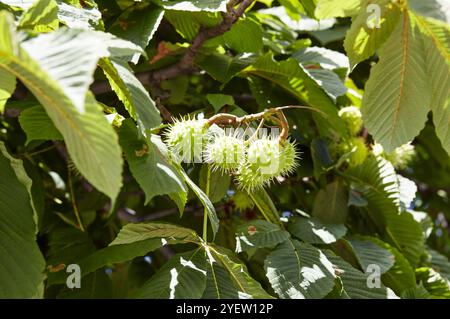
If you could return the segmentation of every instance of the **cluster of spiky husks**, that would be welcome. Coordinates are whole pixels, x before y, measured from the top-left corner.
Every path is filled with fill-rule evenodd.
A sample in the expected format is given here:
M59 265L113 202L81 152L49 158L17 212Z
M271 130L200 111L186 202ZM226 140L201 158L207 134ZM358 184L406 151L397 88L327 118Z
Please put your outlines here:
M208 125L206 121L186 118L175 122L166 133L166 143L171 151L172 157L179 161L190 162L201 162L201 159L205 160L214 170L218 170L226 174L233 174L240 189L244 189L250 192L270 184L277 176L287 176L296 169L299 156L294 143L288 140L280 141L278 137L267 137L245 139L235 134L227 134L224 130L211 127L208 131Z

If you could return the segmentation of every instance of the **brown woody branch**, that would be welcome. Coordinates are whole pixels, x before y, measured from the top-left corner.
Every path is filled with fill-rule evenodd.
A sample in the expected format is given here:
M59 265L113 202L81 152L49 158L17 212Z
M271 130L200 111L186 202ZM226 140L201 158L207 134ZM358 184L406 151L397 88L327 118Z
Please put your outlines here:
M183 74L191 72L194 68L194 60L196 55L206 41L227 32L245 11L255 0L243 0L236 10L234 7L236 1L232 0L227 4L228 11L223 15L223 19L221 23L211 28L201 30L194 39L192 43L178 62L165 68L155 71L152 75L152 80L156 82L160 82L177 76Z

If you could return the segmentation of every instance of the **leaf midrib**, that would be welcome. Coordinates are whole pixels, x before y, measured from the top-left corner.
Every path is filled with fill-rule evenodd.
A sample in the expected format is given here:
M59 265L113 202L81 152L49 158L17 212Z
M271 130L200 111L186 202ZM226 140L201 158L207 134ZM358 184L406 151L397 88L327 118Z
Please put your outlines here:
M404 11L403 18L402 43L402 60L400 76L400 83L399 92L396 103L393 116L393 120L391 126L391 145L393 142L394 135L393 133L397 125L399 113L400 113L401 102L404 94L405 87L406 69L409 61L408 52L409 41L408 18L408 13Z
M88 142L89 140L84 133L80 128L75 122L71 120L71 116L62 108L58 107L58 103L49 95L48 95L31 81L30 81L19 72L18 72L13 69L9 68L6 64L0 63L0 67L19 78L26 86L31 87L36 91L39 92L39 96L46 100L49 104L53 106L53 110L63 117L73 130L79 137L82 141ZM4 56L9 59L15 64L21 68L29 72L34 74L35 72L29 69L26 64L22 63L23 62L15 57L15 56L3 51L4 52L0 51L0 56ZM106 172L103 165L99 165L98 169L102 172L101 176L107 176ZM94 157L96 163L102 163L97 156L95 156L98 152L93 152L92 157ZM55 84L50 84L45 80L45 84L55 88ZM63 90L58 86L56 86L57 91ZM44 71L43 73L47 75Z

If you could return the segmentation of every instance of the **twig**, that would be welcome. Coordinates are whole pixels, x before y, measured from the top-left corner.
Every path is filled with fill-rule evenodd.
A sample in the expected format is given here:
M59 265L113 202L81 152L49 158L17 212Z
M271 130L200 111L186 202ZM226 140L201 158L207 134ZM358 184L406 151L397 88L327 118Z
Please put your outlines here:
M71 201L77 221L79 228L82 232L85 232L85 229L81 220L81 216L80 215L79 210L76 203L76 199L73 187L72 176L70 169L68 167L68 179L69 189L70 193Z
M308 109L322 113L324 113L313 108L305 106L283 106L281 107L266 109L267 110L258 113L247 115L240 117L230 114L224 113L220 113L215 115L208 120L208 124L211 125L215 124L220 125L239 126L242 124L247 124L254 121L258 120L265 119L275 120L280 127L281 131L279 138L281 144L287 139L289 132L289 127L288 122L282 110L291 109ZM276 114L276 118L272 117Z
M181 58L177 63L157 71L152 74L152 79L156 82L160 82L177 76L183 74L188 73L194 69L194 60L196 55L203 45L205 41L218 36L228 31L232 26L252 3L255 1L253 0L243 0L237 9L233 9L236 2L233 0L228 3L227 7L228 11L224 15L221 23L211 28L201 30L194 39L192 43Z

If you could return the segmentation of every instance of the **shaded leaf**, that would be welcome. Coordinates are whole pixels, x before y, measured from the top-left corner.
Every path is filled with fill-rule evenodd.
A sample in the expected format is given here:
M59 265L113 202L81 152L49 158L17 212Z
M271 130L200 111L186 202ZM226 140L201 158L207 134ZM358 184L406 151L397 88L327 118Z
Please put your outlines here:
M312 216L316 217L326 224L341 224L345 223L347 216L348 212L347 199L347 193L343 184L336 180L335 182L328 184L325 189L321 189L318 193L314 201Z
M312 217L313 218L296 217L291 220L288 227L289 232L298 238L308 243L313 244L329 244L334 242L341 238L345 235L347 230L344 224L326 224L322 223L319 219Z
M187 190L182 177L161 152L159 147L165 147L159 136L152 135L150 138L145 138L140 135L134 123L130 118L123 122L119 132L120 142L131 171L133 175L146 194L145 205L155 196L178 193L182 194L186 194Z
M123 227L118 235L109 246L130 244L141 241L154 238L167 238L174 242L198 242L198 237L194 230L171 224L154 222L152 223L144 223L128 224Z
M367 6L363 6L358 15L353 19L351 27L347 33L345 38L344 45L346 51L349 57L352 68L353 67L360 62L365 60L374 55L377 50L384 44L391 34L400 20L401 12L400 8L389 0L381 0L376 3L381 10L379 20L371 21L370 18L373 18L374 12L367 10Z
M273 252L271 252L267 257L264 264L266 275L274 290L278 294L280 298L287 299L324 298L334 287L335 276L333 266L324 254L316 248L308 244L301 243L295 240L289 240L279 245Z
M29 193L32 181L27 177L21 161L12 158L7 151L2 141L0 147L0 169L1 173L0 184L0 245L2 253L0 276L0 298L22 298L43 297L43 286L45 261L36 242L37 220Z
M354 268L348 263L338 256L329 251L324 251L325 255L332 263L334 268L337 275L342 281L345 291L348 296L353 299L386 299L388 296L388 292L386 288L382 285L378 288L369 288L367 282L368 284L368 275Z
M164 14L164 10L150 6L139 10L126 11L119 17L117 22L109 29L109 32L123 39L131 41L140 47L145 50L149 42L152 38L163 18ZM131 61L135 64L139 61L140 53L135 53L132 57Z
M288 233L280 228L280 227L267 221L259 220L255 220L238 226L236 230L236 252L240 252L255 248L273 247L280 243L284 242L286 240L290 237Z
M228 279L235 289L231 293L233 295L238 295L240 299L247 299L251 298L258 299L262 298L265 299L271 299L272 297L261 286L259 282L252 278L244 264L229 250L216 246L209 246L207 250L211 255L213 259L217 261L221 267L225 269L228 275ZM218 281L216 280L215 287L220 287ZM225 296L230 296L230 293L225 292ZM216 290L215 295L222 294ZM231 287L227 284L228 289ZM210 258L209 262L212 262Z
M54 125L42 106L33 106L35 107L28 108L21 112L19 119L20 124L22 128L25 132L27 136L27 144L34 140L62 140L63 138L60 133Z
M205 252L201 247L195 250L185 253L175 255L154 275L141 287L132 295L135 298L170 299L197 299L201 297L206 286L206 259Z

